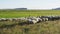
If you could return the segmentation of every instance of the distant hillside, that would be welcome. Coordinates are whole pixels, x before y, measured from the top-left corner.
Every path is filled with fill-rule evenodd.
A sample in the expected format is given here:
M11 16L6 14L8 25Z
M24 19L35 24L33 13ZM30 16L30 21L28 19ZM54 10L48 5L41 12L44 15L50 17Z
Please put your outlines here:
M54 8L56 9L52 9L55 10L60 10L60 8Z
M21 10L27 10L27 8L16 8L14 9Z
M1 10L27 10L27 8L15 8L13 9L0 9Z

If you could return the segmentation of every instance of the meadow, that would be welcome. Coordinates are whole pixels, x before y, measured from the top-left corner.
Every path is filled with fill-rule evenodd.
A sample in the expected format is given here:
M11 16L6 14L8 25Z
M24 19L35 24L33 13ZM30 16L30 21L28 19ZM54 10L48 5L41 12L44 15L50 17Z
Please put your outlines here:
M15 21L11 22L13 21L0 21L0 34L60 34L60 20L55 20L57 21L48 21L44 22L46 21L35 24L23 25L22 27L19 23L18 21L18 23ZM23 17L36 16L48 16L59 15L60 17L60 10L0 10L0 18L16 18L20 17L18 18ZM14 26L13 27L13 25L14 25Z
M2 25L2 28L0 25L0 34L60 34L60 20L55 20L57 21L48 21L35 24L26 25L20 26L22 25L17 25L17 24L13 26L10 25L12 24L9 24L10 26L7 25L6 27L4 26L8 23L9 23L11 22L7 22L7 23ZM15 24L15 23L14 22L14 24Z
M0 10L0 18L14 18L23 17L36 16L51 16L56 15L60 15L60 10Z

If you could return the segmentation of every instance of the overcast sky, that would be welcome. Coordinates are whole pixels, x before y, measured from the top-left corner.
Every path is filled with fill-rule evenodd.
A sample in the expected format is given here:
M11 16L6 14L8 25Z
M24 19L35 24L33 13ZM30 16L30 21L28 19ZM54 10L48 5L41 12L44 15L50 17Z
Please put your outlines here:
M48 9L60 7L60 0L0 0L0 9L4 9L11 8L22 8L35 9Z

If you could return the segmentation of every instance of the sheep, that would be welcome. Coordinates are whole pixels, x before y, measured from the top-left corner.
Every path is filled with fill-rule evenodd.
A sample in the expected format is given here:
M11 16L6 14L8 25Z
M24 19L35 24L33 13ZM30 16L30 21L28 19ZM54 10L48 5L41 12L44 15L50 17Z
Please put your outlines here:
M59 17L57 16L51 16L49 17L48 18L49 21L59 20Z
M23 17L21 18L19 19L21 20L25 20L27 19Z
M31 19L27 19L28 24L33 24L32 20Z
M36 20L32 20L32 21L35 25L37 22Z
M28 22L29 24L33 24L38 23L36 22L38 21L29 19Z
M42 21L42 19L40 18L36 18L37 23L43 22Z
M56 16L52 18L55 20L59 20L59 18L60 17Z
M7 17L8 21L13 21L12 18L8 18Z
M48 21L48 18L42 18L43 21Z
M30 23L30 22L34 24L37 23L41 22L43 20L40 18L33 17L35 18L28 19L29 23Z
M12 18L12 21L17 21L17 18Z
M9 21L5 18L1 18L0 21Z
M36 17L29 17L25 18L27 17L17 18L0 18L0 21L12 21L16 22L25 21L26 24L34 24L39 23L43 21L47 21L51 20L49 21L59 20L60 18L60 16L40 16Z

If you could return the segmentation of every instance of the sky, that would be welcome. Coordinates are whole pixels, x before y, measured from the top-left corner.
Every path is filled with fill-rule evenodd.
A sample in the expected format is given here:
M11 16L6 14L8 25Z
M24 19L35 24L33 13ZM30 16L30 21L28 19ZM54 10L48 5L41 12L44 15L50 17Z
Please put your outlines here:
M60 7L60 0L0 0L0 9L9 9L18 8L22 8L35 9L50 9Z

